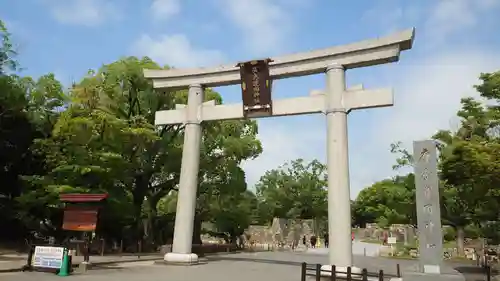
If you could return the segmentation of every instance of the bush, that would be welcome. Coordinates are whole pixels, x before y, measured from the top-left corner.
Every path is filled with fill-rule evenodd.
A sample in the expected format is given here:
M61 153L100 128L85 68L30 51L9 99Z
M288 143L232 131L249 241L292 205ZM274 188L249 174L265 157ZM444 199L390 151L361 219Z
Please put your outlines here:
M443 237L444 241L455 241L457 237L456 230L452 227L445 227L443 231Z

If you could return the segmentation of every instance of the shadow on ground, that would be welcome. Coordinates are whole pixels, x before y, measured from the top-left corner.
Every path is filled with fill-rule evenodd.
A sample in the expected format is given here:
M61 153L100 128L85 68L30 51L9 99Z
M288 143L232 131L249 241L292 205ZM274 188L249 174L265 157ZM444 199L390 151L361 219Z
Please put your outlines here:
M301 266L302 262L289 261L281 260L265 259L261 258L241 257L218 256L213 256L211 257L207 257L205 258L209 261L231 261L252 262L260 263L275 264L279 264L288 265Z
M302 261L279 260L261 257L235 256L212 256L204 258L209 262L226 261L240 262L259 263L270 264L285 265L301 267ZM486 273L484 268L476 265L470 264L460 264L454 263L448 265L464 275L468 281L481 281L486 280ZM499 272L496 268L491 271L491 276L495 276L499 274ZM396 276L392 274L387 274L394 278Z
M23 257L10 257L0 256L0 261L13 261L24 260L27 258Z
M217 256L207 258L207 262L226 261L246 262L272 264L288 265L300 267L304 263L302 262L293 261L279 260L267 259L263 258L245 257L240 257ZM314 269L315 264L308 264L308 267L306 271L306 275L311 276L315 276L314 272L315 268ZM372 272L368 271L368 276L378 276L378 272ZM398 276L391 274L385 274L385 278L392 278Z
M478 266L456 266L455 269L461 273L464 274L471 274L482 275L486 275L486 269L482 267ZM499 270L497 269L491 269L491 276L495 276L499 274Z
M123 269L126 267L115 264L106 264L102 265L92 265L90 268L90 270L116 270Z

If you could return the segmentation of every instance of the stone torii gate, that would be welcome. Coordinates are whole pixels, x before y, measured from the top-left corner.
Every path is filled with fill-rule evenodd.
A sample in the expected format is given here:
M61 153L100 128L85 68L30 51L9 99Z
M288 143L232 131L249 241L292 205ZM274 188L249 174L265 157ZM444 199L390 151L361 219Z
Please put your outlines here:
M187 105L177 105L176 109L156 112L155 125L178 124L185 124L184 141L172 252L166 254L164 258L166 262L191 264L198 262L198 256L192 252L192 239L197 188L201 137L201 121L249 118L271 116L284 116L317 113L325 113L327 120L327 140L328 204L328 223L330 247L329 254L329 264L343 267L352 265L351 219L348 151L347 116L351 110L393 106L393 94L391 89L364 90L361 85L346 90L345 79L345 70L382 64L399 61L400 52L411 49L414 36L414 28L391 35L351 44L289 55L266 60L219 66L212 68L156 70L144 70L144 77L152 79L154 88L172 88L176 89L189 88ZM326 72L326 91L312 91L309 96L276 100L271 100L270 89L271 80L316 74ZM230 104L216 105L214 101L204 102L204 87L212 87L241 84L243 89L243 104ZM254 80L245 80L243 68L250 66ZM253 83L253 96L248 97L246 93L249 83ZM264 73L264 81L257 76L259 71Z

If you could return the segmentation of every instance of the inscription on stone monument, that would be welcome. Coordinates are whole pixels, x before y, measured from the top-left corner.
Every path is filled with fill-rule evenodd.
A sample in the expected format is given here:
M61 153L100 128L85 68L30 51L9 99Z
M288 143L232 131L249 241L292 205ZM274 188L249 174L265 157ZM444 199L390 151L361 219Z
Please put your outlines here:
M244 115L246 118L272 116L271 80L270 77L268 63L272 61L269 59L264 60L257 60L237 64L240 68L241 84L242 89L243 109Z
M434 140L426 140L424 141L417 141L413 144L415 164L414 165L416 192L417 220L419 232L420 270L426 273L439 273L443 255L442 234L439 197L439 185L437 170L437 153Z

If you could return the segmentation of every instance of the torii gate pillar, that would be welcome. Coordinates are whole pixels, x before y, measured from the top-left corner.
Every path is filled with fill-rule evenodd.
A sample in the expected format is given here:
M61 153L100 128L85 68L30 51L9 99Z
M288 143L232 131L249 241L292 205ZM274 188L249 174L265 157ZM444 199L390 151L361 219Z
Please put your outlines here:
M351 44L274 58L266 61L266 78L258 78L260 69L256 66L260 61L249 62L252 67L252 79L256 79L256 84L252 86L254 96L243 96L254 103L250 106L246 104L215 105L214 101L203 102L203 87L214 87L238 84L242 82L241 69L233 64L211 68L156 70L144 70L145 78L152 78L155 88L189 88L188 105L177 105L175 110L165 110L156 112L155 125L178 124L185 124L185 129L180 184L174 233L173 252L165 255L165 261L174 263L187 264L198 263L198 256L191 252L199 163L199 152L201 140L200 122L214 120L242 119L249 116L262 117L283 116L318 113L325 113L327 122L328 215L329 237L330 242L329 255L329 265L335 265L341 271L352 265L352 254L349 173L347 115L351 110L393 106L393 94L391 89L366 90L359 86L346 89L345 70L399 61L400 52L411 49L414 36L414 28L393 35ZM311 91L309 96L277 100L271 100L270 91L254 90L268 84L269 80L302 76L326 72L326 91ZM261 115L248 115L248 108L262 110ZM361 269L353 267L352 273L360 273ZM325 265L323 270L330 271L332 267Z
M329 260L330 264L338 266L352 266L351 218L349 174L348 143L347 115L350 109L345 107L344 102L344 95L346 91L345 84L345 71L343 66L336 64L332 64L327 67L326 72L327 81L326 101L327 135L327 162L328 184L328 225L330 246L332 250L329 251Z
M192 252L192 241L197 192L199 167L201 138L202 134L201 127L201 121L199 117L199 110L203 103L204 93L202 86L199 84L189 85L188 98L188 104L186 108L186 117L183 148L181 164L181 169L179 186L183 188L179 188L176 210L175 224L172 253L167 253L165 260L173 263L190 264L198 262L198 256Z

